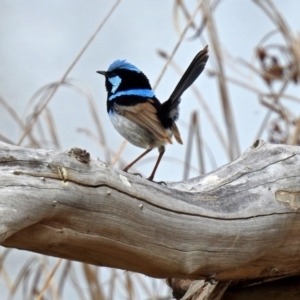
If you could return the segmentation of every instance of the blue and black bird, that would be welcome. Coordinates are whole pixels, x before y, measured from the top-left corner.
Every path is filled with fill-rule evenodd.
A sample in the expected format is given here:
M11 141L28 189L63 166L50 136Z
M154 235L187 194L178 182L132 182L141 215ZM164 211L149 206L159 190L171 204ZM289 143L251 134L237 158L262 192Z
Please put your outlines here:
M179 106L182 95L187 88L194 82L204 69L208 58L208 45L204 49L197 54L187 69L172 93L168 100L162 103L157 99L145 74L136 67L124 60L117 60L110 65L107 71L98 71L96 72L105 76L105 84L107 92L107 111L111 121L118 132L127 140L135 146L147 149L142 154L122 170L126 172L138 161L153 149L158 147L159 155L157 161L151 174L148 179L152 181L158 166L165 151L165 145L169 143L172 144L172 137L174 136L177 142L182 144L182 140L177 126L175 122L179 116Z

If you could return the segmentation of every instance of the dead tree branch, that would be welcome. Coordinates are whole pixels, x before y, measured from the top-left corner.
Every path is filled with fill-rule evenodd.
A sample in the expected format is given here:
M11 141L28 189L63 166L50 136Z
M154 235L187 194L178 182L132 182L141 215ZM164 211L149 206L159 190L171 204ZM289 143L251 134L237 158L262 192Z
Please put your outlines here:
M217 280L236 280L257 278L280 277L298 273L300 268L300 216L298 212L300 205L300 147L268 144L257 140L243 155L236 160L204 176L177 183L168 183L166 187L109 167L100 161L90 160L88 154L77 149L70 152L62 151L28 149L0 143L0 245L17 248L88 263L138 272L154 277L166 278L170 277L195 279L210 278Z

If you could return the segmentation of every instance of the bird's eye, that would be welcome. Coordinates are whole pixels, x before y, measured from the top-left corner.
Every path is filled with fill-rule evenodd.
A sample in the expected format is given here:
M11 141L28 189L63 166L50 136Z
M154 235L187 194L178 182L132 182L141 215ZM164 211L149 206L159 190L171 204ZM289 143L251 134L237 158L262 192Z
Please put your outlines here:
M109 77L109 79L108 79L112 86L111 93L115 93L119 86L120 86L122 79L117 75Z

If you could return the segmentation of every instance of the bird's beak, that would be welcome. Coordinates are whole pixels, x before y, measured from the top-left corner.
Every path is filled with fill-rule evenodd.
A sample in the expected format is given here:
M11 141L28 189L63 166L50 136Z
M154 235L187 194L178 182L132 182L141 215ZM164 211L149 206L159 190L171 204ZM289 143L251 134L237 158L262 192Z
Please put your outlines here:
M97 73L98 73L105 76L107 75L107 72L103 71L97 71Z

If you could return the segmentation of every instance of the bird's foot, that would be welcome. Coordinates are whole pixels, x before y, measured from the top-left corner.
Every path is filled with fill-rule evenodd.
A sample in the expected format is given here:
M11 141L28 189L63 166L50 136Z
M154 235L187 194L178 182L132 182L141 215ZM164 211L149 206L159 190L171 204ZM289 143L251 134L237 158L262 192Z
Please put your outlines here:
M126 170L122 170L125 172L132 175L139 176L142 178L144 177L139 173L131 173Z
M139 173L129 173L136 176L140 176L142 178L144 177Z
M153 178L154 178L153 176L149 176L149 177L145 179L148 180L157 184L163 185L167 186L166 182L162 181L154 181ZM124 169L123 170L123 171L132 175L139 176L142 178L144 177L139 173L131 173Z
M163 181L155 181L154 182L153 177L152 178L151 176L146 179L148 180L158 184L163 185L163 183L166 187L168 185Z
M151 181L157 183L158 184L167 186L166 182L162 181Z

